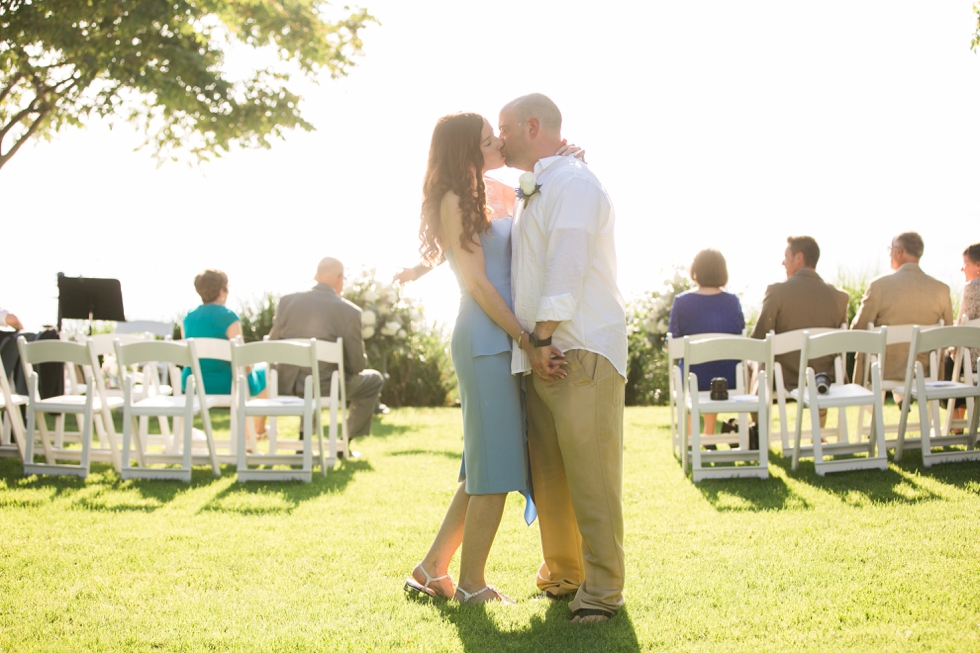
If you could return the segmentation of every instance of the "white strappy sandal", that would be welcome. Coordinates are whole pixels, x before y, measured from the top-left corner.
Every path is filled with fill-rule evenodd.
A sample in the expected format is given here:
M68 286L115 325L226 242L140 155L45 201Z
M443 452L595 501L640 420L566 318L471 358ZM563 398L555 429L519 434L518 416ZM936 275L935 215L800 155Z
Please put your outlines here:
M428 587L433 583L448 579L450 583L454 585L452 578L449 574L437 577L431 577L420 562L417 567L425 577L426 581L424 585L420 584L413 578L407 578L403 589L407 592L412 592L429 597L434 598L450 599L451 597Z
M516 605L515 601L501 592L491 585L488 585L474 592L470 593L457 586L456 592L462 595L462 599L455 599L460 603L471 603L473 599L488 591L492 592L496 595L497 599L491 599L491 601L499 601L505 605Z

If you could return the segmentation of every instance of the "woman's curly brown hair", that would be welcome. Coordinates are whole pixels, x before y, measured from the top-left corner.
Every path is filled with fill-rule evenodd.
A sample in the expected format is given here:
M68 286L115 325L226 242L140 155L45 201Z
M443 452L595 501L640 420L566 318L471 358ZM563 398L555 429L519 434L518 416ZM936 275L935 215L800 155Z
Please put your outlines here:
M477 113L458 113L444 116L438 120L433 132L424 182L419 235L421 243L420 251L425 262L433 266L443 257L446 246L440 239L440 205L446 193L452 190L459 198L459 204L462 215L462 232L459 245L468 252L477 235L490 229L490 222L482 171L484 161L480 146L484 119Z

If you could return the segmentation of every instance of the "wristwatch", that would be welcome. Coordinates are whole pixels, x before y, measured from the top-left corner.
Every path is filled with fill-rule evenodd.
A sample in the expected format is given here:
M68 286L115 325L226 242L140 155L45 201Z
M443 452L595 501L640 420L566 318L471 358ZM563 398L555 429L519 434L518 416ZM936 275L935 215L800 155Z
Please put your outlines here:
M541 339L537 338L533 332L528 333L529 342L531 346L536 348L550 346L552 342L552 337L550 336L546 338Z

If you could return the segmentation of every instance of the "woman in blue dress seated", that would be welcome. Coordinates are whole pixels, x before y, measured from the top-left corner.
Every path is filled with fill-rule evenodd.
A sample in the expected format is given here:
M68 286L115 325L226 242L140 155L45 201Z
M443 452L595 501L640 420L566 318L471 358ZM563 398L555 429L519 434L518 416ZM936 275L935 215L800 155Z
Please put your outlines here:
M727 333L741 335L746 327L738 296L722 290L728 281L726 259L717 249L704 249L696 254L690 269L691 279L698 285L697 289L681 293L675 297L670 313L669 332L674 339L704 333ZM724 376L730 388L734 389L736 361L727 361L715 361L691 366L691 371L697 375L699 392L709 390L711 379ZM714 433L717 415L706 413L704 417L704 434Z
M194 286L203 303L188 313L183 322L183 338L214 338L230 340L242 335L241 323L237 315L225 306L229 294L227 274L219 270L208 269L195 277ZM202 358L200 364L206 394L225 395L232 393L232 374L231 365L228 361ZM250 370L247 377L249 396L266 397L266 370L264 365L257 365ZM265 431L265 417L253 417L256 434L261 436ZM182 388L186 389L186 381L192 370L185 367L182 374Z

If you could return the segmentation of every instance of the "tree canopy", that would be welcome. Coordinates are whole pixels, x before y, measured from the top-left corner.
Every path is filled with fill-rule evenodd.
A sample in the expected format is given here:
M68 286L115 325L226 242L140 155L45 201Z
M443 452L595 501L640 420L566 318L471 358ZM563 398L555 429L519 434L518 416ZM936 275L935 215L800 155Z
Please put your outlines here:
M292 128L314 129L300 114L300 96L286 88L294 71L314 79L324 71L334 78L346 75L363 45L358 34L373 18L364 8L336 10L321 0L0 0L0 169L30 138L47 137L66 125L80 125L87 116L116 117L140 124L156 157L176 159L181 151L200 161L223 154L231 146L270 147L270 138ZM237 42L251 48L265 48L290 64L249 71L244 79L235 79L223 68L227 51Z
M971 48L975 53L979 47L980 49L980 2L974 3L973 10L977 17L977 26L973 38L971 42Z

